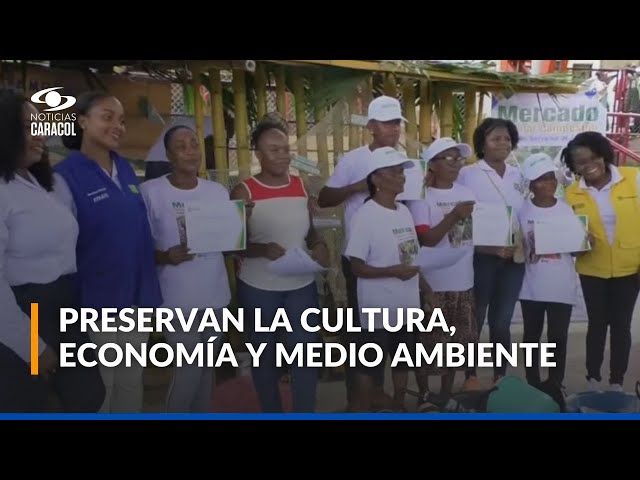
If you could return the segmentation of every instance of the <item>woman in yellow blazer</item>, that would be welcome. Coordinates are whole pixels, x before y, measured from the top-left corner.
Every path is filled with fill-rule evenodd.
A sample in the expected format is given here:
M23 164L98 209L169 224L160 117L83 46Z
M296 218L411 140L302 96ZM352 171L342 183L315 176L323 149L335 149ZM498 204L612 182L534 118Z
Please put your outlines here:
M611 390L621 391L628 364L631 345L631 322L636 301L640 288L639 272L640 268L640 202L638 196L640 189L640 176L637 169L632 167L616 167L613 163L613 149L607 138L596 132L584 132L577 135L562 152L564 164L576 175L576 181L569 186L565 192L566 200L573 208L576 214L587 215L592 242L592 250L579 255L576 260L576 268L580 278L588 316L588 328L586 342L586 360L587 378L590 390L600 390L600 374L608 328L610 328L610 371L609 384Z

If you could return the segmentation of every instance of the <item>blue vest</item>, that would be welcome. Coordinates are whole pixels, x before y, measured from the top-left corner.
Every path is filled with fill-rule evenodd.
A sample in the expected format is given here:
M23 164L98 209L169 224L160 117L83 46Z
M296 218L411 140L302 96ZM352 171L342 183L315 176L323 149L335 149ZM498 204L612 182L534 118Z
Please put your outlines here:
M163 303L155 266L154 249L145 203L138 189L138 180L132 167L126 160L112 152L111 156L115 164L122 189L117 186L97 163L75 150L65 159L55 166L55 170L64 178L72 193L77 211L79 230L76 253L81 306L89 308L123 308L135 305L142 307L158 307Z

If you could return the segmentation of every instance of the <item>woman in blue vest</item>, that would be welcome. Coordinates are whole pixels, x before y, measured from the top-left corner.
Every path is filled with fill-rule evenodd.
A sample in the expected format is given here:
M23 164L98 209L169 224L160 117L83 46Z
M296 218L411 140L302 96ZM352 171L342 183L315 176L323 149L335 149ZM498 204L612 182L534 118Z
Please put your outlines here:
M162 298L155 267L153 244L144 201L138 189L139 182L129 162L116 153L125 130L123 106L115 97L104 92L89 92L78 98L76 105L76 136L63 138L63 144L73 152L55 167L57 180L56 191L74 213L80 226L76 251L80 293L81 307L100 309L104 308L157 307L161 305ZM134 412L142 410L143 390L143 368L134 361L130 367L100 368L107 393L101 412ZM122 347L129 343L137 349L148 340L148 334L135 331L128 333L124 331L92 333L92 339L98 348L107 343L116 343Z

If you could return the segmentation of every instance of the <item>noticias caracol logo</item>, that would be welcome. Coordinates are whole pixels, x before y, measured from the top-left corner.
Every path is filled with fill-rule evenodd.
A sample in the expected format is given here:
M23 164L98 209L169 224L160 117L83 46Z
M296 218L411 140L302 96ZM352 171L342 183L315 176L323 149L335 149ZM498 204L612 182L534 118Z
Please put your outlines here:
M61 110L65 110L73 106L77 102L74 96L62 95L56 91L64 87L51 87L34 93L31 97L31 101L35 104L45 104L49 107L36 114L31 114L31 136L76 136L75 129L76 113L62 113Z

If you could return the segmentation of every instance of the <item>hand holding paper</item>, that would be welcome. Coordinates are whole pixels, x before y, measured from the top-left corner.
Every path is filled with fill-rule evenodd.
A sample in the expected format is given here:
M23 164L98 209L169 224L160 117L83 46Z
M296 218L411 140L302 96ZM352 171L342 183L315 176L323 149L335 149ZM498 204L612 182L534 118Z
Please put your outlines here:
M282 276L301 275L325 271L326 269L312 259L302 248L297 247L287 250L285 254L277 259L269 263L269 268L272 272Z

